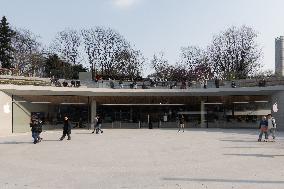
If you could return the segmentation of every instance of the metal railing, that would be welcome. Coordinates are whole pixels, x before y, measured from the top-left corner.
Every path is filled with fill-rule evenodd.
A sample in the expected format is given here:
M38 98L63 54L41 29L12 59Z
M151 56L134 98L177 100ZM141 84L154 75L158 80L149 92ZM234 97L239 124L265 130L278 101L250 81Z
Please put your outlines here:
M233 88L256 87L262 87L275 86L284 85L284 79L278 79L275 78L271 79L267 79L263 81L264 80L258 79L253 79L241 80L227 81L221 80L217 86L215 80L210 80L206 82L173 82L169 81L163 82L155 82L155 84L152 83L148 81L142 82L136 82L136 83L129 81L125 81L121 83L120 81L112 80L101 80L96 82L94 81L81 81L82 85L91 88L101 88L124 89L195 89L218 88ZM232 83L233 81L234 85Z
M194 89L217 88L232 88L255 87L260 87L275 86L284 85L284 78L266 78L265 80L261 79L251 79L228 81L222 80L218 80L218 83L214 80L209 80L205 82L198 82L194 81L188 82L163 81L154 82L149 80L145 81L141 81L137 82L129 81L107 80L91 81L70 80L58 79L60 85L56 85L53 83L51 78L30 77L18 76L4 75L0 75L0 84L28 85L43 86L71 87L74 86L78 87L97 88L125 89ZM75 85L71 83L75 82ZM78 85L76 82L80 82ZM234 82L234 87L232 83L232 82Z

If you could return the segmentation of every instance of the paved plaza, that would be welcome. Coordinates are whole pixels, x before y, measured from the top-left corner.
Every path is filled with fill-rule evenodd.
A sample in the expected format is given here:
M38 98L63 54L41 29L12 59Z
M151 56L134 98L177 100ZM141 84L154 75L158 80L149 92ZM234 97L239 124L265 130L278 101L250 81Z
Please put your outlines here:
M1 164L0 173L0 189L6 189L93 189L165 189L193 189L212 188L216 189L241 188L251 189L284 188L284 133L278 133L277 142L256 142L258 130L190 129L180 133L172 129L156 129L152 130L144 129L130 130L107 130L101 135L96 135L87 130L72 130L72 141L58 141L61 131L50 131L42 133L44 141L38 144L32 144L31 134L21 134L4 137L0 137L0 160Z

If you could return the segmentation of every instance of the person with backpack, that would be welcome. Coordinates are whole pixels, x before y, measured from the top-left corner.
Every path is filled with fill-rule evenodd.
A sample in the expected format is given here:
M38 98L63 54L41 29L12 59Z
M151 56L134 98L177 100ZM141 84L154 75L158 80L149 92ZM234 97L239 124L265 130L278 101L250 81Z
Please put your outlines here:
M265 134L265 140L263 141L267 142L268 140L268 131L267 133L268 129L268 123L265 116L263 116L261 121L260 122L259 126L260 132L258 140L259 143L260 141L261 143L263 134Z
M271 135L273 139L274 140L275 140L275 136L276 124L275 118L271 116L273 115L269 114L267 115L268 129L268 137Z
M35 120L32 120L30 124L32 134L32 138L34 139L33 143L36 144L38 141L38 134Z
M40 138L40 134L42 131L42 126L40 122L39 124L39 120L32 120L30 124L31 129L32 133L32 138L34 139L33 143L35 144L41 141L42 138Z

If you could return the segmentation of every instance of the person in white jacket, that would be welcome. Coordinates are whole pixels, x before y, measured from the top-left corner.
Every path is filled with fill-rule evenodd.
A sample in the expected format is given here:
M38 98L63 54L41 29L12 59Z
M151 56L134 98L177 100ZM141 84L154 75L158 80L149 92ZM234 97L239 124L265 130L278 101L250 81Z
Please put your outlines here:
M268 129L268 133L269 137L271 135L274 141L275 137L276 123L275 118L271 116L273 115L269 114L267 115Z

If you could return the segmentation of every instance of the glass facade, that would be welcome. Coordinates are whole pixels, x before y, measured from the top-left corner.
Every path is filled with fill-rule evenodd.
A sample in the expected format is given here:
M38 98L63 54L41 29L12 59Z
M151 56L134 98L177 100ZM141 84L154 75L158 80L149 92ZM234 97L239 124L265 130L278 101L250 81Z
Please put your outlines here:
M70 96L13 96L13 128L14 132L25 132L29 131L29 120L32 114L37 113L41 116L45 124L45 129L56 129L61 128L62 120L65 115L68 115L74 127L90 128L91 116L91 102L96 100L96 112L103 117L103 127L108 128L148 128L149 124L152 124L154 128L174 128L178 126L177 117L181 114L185 115L186 127L195 128L258 128L258 122L262 116L266 115L271 112L271 104L269 96L179 96L154 96L150 96L142 97L138 96L124 97L108 96L98 97Z
M150 97L145 98L144 105L140 100L136 103L128 104L119 104L124 102L123 96L115 99L116 103L112 102L114 104L107 104L102 100L98 99L98 110L105 118L106 126L114 128L120 128L127 127L132 124L132 128L148 127L150 121L154 127L177 127L177 118L180 113L184 115L187 127L196 128L206 127L209 128L258 128L258 122L261 118L263 116L271 113L271 104L269 96L227 96L225 97L162 97L153 99L153 104L147 104ZM157 103L163 100L164 103Z
M88 128L90 117L88 99L87 97L65 96L13 96L13 132L18 133L23 132L27 132L30 130L29 125L32 114L41 115L36 117L40 118L44 122L44 130L61 129L62 125L64 116L68 116L71 123L73 127L84 128Z

